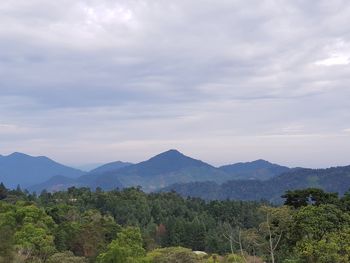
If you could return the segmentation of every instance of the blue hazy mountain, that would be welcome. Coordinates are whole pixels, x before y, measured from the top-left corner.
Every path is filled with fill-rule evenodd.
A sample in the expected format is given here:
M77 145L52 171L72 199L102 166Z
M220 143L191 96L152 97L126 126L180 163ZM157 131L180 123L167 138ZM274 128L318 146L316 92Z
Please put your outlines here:
M218 168L202 161L187 156L176 150L169 150L153 157L148 160L113 171L109 171L102 173L90 173L82 176L77 180L81 183L88 184L93 187L102 186L97 182L103 180L105 185L112 184L117 180L125 187L134 186L141 186L146 191L153 191L166 186L176 183L178 183L213 181L219 183L243 178L248 179L260 178L262 180L275 176L289 169L289 168L280 166L261 160L249 163L235 165L231 165Z
M202 182L209 181L213 181L219 184L232 180L243 179L253 179L258 178L262 180L275 176L289 169L289 168L273 164L266 161L260 160L248 163L241 163L217 168L205 162L187 156L176 150L172 149L159 154L145 161L135 164L125 163L119 161L103 165L79 177L73 182L69 181L65 188L73 185L78 186L86 186L92 189L100 187L106 190L125 187L136 186L140 186L146 191L153 191L177 183ZM65 183L54 180L55 185L50 185L50 181L38 186L31 187L31 189L38 189L44 186L49 189L64 188Z
M89 173L95 174L99 173L103 173L120 169L121 168L132 165L132 163L119 161L114 161L116 162L111 162L100 166L90 171Z
M57 175L61 175L70 178L77 178L85 173L80 170L69 167L58 163L44 156L35 157L21 153L16 152L6 156L0 156L0 182L3 182L7 187L14 188L19 184L24 188L36 184L44 182L52 177Z
M75 165L71 167L81 170L85 172L89 172L101 166L102 165L104 165L104 163L88 163L80 165Z
M281 174L289 171L290 168L271 163L267 161L261 159L256 161L248 162L243 162L219 167L220 170L224 171L229 174L236 179L240 179L245 180L249 179L266 180Z
M226 173L204 162L188 157L176 150L169 150L153 157L146 161L124 167L120 169L103 173L91 173L81 176L78 180L79 183L87 183L92 187L101 186L101 180L106 186L113 185L115 181L119 181L124 187L135 186L141 186L146 191L152 191L165 186L178 182L182 182L203 181L215 178L219 181L225 181Z
M64 190L68 188L73 186L78 187L89 187L94 190L98 187L108 190L118 188L123 188L123 186L118 179L109 180L108 176L100 177L98 175L109 172L115 171L121 168L128 166L133 164L126 162L117 161L101 165L87 173L84 173L83 177L74 178L74 179L63 176L55 176L43 182L31 185L27 190L38 192L38 193L45 189L48 191L55 191Z
M175 191L184 196L199 197L203 199L210 200L216 199L223 200L229 199L244 200L259 200L263 199L276 203L281 202L281 196L285 191L290 190L310 188L319 188L329 192L336 192L341 195L350 190L350 166L335 167L324 169L308 169L304 168L292 169L282 174L265 181L257 180L232 180L219 184L215 182L203 182L181 183L174 184L163 189L160 191Z
M78 186L75 179L59 175L57 175L52 177L46 181L42 183L31 186L28 189L29 191L34 192L40 193L44 189L50 192L60 191L61 190L65 190L70 187L73 186L79 187Z

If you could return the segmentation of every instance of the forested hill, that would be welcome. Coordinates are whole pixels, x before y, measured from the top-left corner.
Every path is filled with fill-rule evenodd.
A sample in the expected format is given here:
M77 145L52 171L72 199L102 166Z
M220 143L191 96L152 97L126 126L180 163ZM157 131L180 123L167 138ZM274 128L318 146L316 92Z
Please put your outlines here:
M230 164L232 165L226 165L219 167L219 169L229 174L233 175L236 180L241 179L245 180L249 179L266 180L274 177L290 170L290 168L271 163L265 160L260 159L255 161L249 162Z
M251 162L233 164L220 167L215 167L207 163L185 155L177 150L168 150L139 163L134 164L117 162L104 165L80 177L73 182L63 177L61 181L51 180L31 187L30 190L38 192L44 188L50 191L54 190L65 189L73 185L78 187L85 186L95 189L99 187L105 190L110 190L110 189L135 186L140 186L147 192L159 190L161 188L177 183L182 183L212 181L220 183L243 178L265 180L273 177L290 170L290 168L271 163L263 160L259 160Z
M317 189L289 191L284 195L285 205L280 207L270 206L265 202L217 200L206 202L198 198L183 198L175 193L156 193L146 194L138 188L131 188L106 192L101 190L93 191L87 188L70 188L66 191L51 193L44 191L38 196L18 189L10 190L0 183L0 262L13 263L56 263L61 262L80 263L182 263L277 262L314 262L321 263L350 262L349 248L350 244L350 193L340 197L335 193L327 193Z
M350 166L346 166L344 167L337 167L325 169L298 169L287 172L266 181L254 180L234 180L226 182L222 184L218 184L214 182L195 182L184 184L176 184L162 189L162 191L175 191L183 196L199 197L208 200L212 200L216 199L221 200L229 199L244 200L259 200L264 199L273 202L281 202L280 196L287 190L300 189L311 187L314 187L326 190L332 192L336 192L342 195L350 188Z

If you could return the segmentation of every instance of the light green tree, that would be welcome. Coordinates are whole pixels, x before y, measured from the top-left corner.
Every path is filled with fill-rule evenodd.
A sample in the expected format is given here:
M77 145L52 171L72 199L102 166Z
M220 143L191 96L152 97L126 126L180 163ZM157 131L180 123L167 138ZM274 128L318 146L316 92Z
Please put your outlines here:
M75 256L72 252L68 251L66 252L56 253L51 256L47 261L47 263L58 263L56 262L63 263L86 263L87 261L87 259L80 257Z
M109 244L106 252L99 255L96 262L103 263L133 263L140 262L145 255L145 251L142 246L143 242L140 230L139 228L131 227L126 227L118 234L116 239Z
M301 208L296 214L294 218L294 227L293 232L297 233L298 239L296 243L296 252L302 262L319 263L343 262L342 263L350 262L350 216L333 205L322 205L320 206L309 206Z
M38 257L44 261L52 254L55 252L54 237L46 230L31 223L26 223L20 230L15 233L15 242L17 249L20 254L26 258Z

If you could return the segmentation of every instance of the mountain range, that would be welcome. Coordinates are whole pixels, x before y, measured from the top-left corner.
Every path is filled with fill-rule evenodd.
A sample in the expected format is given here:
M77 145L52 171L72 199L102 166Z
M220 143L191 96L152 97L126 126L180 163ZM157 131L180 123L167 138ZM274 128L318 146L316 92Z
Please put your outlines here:
M58 163L44 156L35 157L21 153L16 152L6 156L0 156L0 182L2 182L11 188L15 188L19 184L25 188L35 184L41 183L49 179L54 176L59 175L64 175L65 177L75 179L84 174L84 172L80 170L69 167Z
M63 189L73 185L78 186L85 186L93 189L100 187L106 190L117 188L136 186L141 186L144 191L148 192L157 190L171 185L177 183L184 183L212 181L218 183L223 183L230 180L235 180L243 178L250 179L264 180L275 176L290 169L286 167L273 164L263 160L259 160L247 163L242 163L220 167L215 167L202 161L187 156L176 150L170 150L159 154L145 161L135 164L119 162L110 163L97 168L81 176L73 181L62 180L62 182L55 181L48 181L30 188L30 190L34 190L38 191L44 187L51 191L62 188Z
M252 162L238 163L217 167L185 155L176 150L170 150L159 154L145 161L134 164L120 161L108 163L87 172L62 165L46 157L34 157L17 152L7 156L0 156L0 182L13 189L18 184L29 190L39 192L45 189L52 191L64 190L71 186L80 187L88 187L95 189L99 187L105 190L135 186L141 186L145 192L157 191L175 191L185 196L200 197L204 199L231 199L254 200L265 199L277 203L281 194L288 190L310 187L318 187L328 191L338 192L342 194L350 188L350 166L323 169L290 168L262 160L257 160Z
M282 201L281 196L288 190L292 190L310 188L319 188L329 192L335 192L341 195L350 190L350 166L335 167L324 169L309 169L303 168L293 169L265 181L257 180L233 180L220 184L213 182L203 182L177 183L162 189L161 191L174 191L185 197L189 196L194 197L198 197L207 200L224 200L228 199L251 200L266 200L273 203L278 203Z

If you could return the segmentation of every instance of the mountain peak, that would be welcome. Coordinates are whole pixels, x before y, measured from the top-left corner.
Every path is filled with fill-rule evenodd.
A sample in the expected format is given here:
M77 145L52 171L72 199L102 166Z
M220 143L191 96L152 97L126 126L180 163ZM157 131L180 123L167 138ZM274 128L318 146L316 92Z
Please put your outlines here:
M163 174L170 173L191 167L211 167L210 165L203 162L199 160L194 159L183 154L177 150L173 149L169 149L171 150L166 151L155 156L146 161L144 161L133 166L129 168L133 170L143 171L142 173L145 175ZM128 170L128 167L124 168Z
M175 149L170 149L170 150L160 153L154 156L147 161L156 162L167 162L165 163L172 162L193 161L199 161L187 156Z
M253 164L272 164L272 163L263 159L258 159L251 162Z
M109 172L117 170L128 166L132 165L132 163L119 161L115 161L115 162L106 163L106 164L98 166L98 167L90 171L89 173L98 173Z
M242 162L229 165L222 166L218 168L236 177L236 179L252 179L265 180L273 177L283 173L289 171L288 167L278 165L262 159L259 159L254 161L248 162Z
M63 175L69 177L76 178L84 173L82 171L68 167L64 165L58 163L44 156L40 156L36 157L19 152L15 152L4 157L0 158L0 181L3 181L8 187L13 188L20 182L22 187L28 187L31 185L37 184L47 180L51 177L55 175Z
M262 159L259 159L251 162L245 163L248 164L259 167L259 166L262 167L268 168L269 167L281 167L290 169L288 168L290 167L283 166L266 160Z
M14 152L5 157L14 158L25 158L30 157L29 155L19 152Z
M155 156L185 156L185 155L178 151L179 150L173 149L169 149L171 150L168 150L157 155Z

